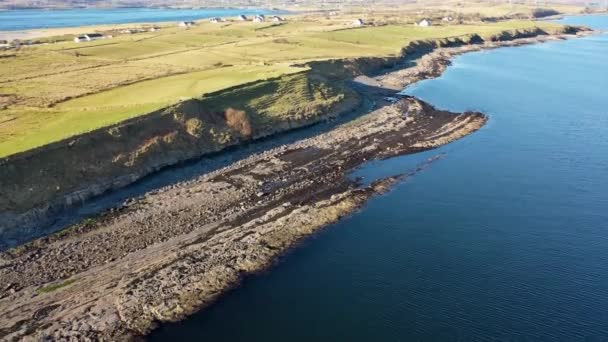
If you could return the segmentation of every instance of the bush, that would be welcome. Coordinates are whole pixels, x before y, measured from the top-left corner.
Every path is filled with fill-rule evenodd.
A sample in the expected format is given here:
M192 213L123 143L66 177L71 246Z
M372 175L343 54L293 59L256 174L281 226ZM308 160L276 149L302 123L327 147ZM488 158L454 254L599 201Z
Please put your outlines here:
M202 136L203 130L203 124L201 120L197 118L193 118L188 120L187 119L185 126L186 126L186 130L188 134L194 137L199 138Z
M252 129L250 121L245 111L233 109L234 108L228 108L225 112L225 119L228 126L233 129L239 132L242 136L249 137L252 135Z
M557 15L561 13L553 9L549 9L537 8L532 11L532 16L535 18L540 18L544 17Z

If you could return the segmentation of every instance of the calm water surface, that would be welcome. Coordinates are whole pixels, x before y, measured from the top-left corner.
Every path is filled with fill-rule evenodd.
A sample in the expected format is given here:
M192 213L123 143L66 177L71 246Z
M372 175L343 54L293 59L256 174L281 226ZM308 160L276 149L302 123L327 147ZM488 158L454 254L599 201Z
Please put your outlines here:
M35 9L0 11L0 31L7 31L65 27L75 27L87 25L119 24L126 23L179 21L192 20L215 17L226 17L231 16L274 13L273 11L262 9L162 9L140 8L122 8L120 9L80 9L58 10L39 10Z
M396 187L393 191L370 201L361 211L327 229L291 253L268 273L253 277L209 309L181 323L163 326L149 338L153 341L315 341L604 341L608 339L608 35L587 38L470 54L459 57L441 78L420 83L405 91L451 111L480 110L490 114L490 123L478 133L436 151L369 164L356 173L368 179L409 170L422 160L443 152L446 156L426 170ZM608 28L607 16L599 21Z

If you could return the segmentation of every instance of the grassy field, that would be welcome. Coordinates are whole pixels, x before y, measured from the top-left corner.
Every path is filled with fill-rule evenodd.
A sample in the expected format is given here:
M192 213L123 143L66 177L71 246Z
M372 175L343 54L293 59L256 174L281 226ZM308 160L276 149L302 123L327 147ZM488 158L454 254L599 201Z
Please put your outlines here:
M350 26L351 16L334 18L316 17L299 17L280 24L229 21L221 24L203 23L187 30L172 25L163 27L160 31L116 36L112 39L83 43L66 42L34 46L6 52L0 55L0 157L6 156L131 118L188 98L199 97L207 93L250 82L302 71L302 67L292 66L307 61L360 56L383 56L396 55L410 41L422 39L451 37L474 33L489 36L504 30L531 28L537 26L550 31L557 26L549 23L526 21L513 21L488 24L475 23L417 28L406 20L381 26L354 28ZM382 22L386 16L378 15L373 21Z

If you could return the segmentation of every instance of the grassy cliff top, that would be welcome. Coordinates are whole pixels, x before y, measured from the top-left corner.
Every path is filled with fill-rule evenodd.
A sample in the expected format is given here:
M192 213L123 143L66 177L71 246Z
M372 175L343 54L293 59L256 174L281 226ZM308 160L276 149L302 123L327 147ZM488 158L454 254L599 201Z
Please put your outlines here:
M447 23L425 28L413 26L412 22L420 15L391 16L379 14L367 15L364 20L375 25L353 28L352 21L358 14L331 16L294 16L282 23L229 21L215 24L206 21L186 30L174 24L163 26L158 31L129 34L105 31L114 38L80 43L70 41L68 36L46 39L60 42L25 47L0 53L0 158L141 115L184 99L196 97L237 85L307 70L296 66L308 61L367 56L393 56L399 54L402 47L415 40L452 37L475 33L488 37L502 31L538 27L549 31L558 28L555 24L522 20L493 23Z

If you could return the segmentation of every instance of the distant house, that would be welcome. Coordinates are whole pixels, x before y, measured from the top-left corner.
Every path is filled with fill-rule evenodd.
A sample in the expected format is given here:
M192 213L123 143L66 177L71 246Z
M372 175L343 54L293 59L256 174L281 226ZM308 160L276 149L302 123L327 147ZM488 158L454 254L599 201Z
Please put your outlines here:
M155 26L150 28L149 27L149 32L155 32L160 30L160 28Z
M218 17L213 17L215 18L211 18L210 21L212 23L219 23L223 21L222 19Z
M442 21L447 22L452 22L454 20L453 17L449 16L442 18Z
M339 15L339 12L337 11L330 11L329 14L329 16L335 16Z
M274 22L281 22L285 21L285 19L279 16L273 16L271 20Z
M192 21L183 21L178 24L181 28L182 27L188 28L193 26L196 24Z
M243 15L240 15L236 18L241 21L246 21L248 20L247 16Z
M256 15L253 20L253 22L260 23L258 22L263 22L265 21L265 17L262 15Z
M101 39L105 38L104 37L102 34L98 33L92 33L90 34L85 34L84 37L86 37L87 40L90 41Z
M102 34L98 33L89 33L91 34L86 34L79 36L75 37L74 40L75 42L80 43L78 42L92 41L106 38Z
M364 26L365 24L363 20L359 18L357 19L355 19L352 24L354 25L352 26Z
M428 27L432 25L432 22L428 19L423 19L416 23L416 26L423 27Z

